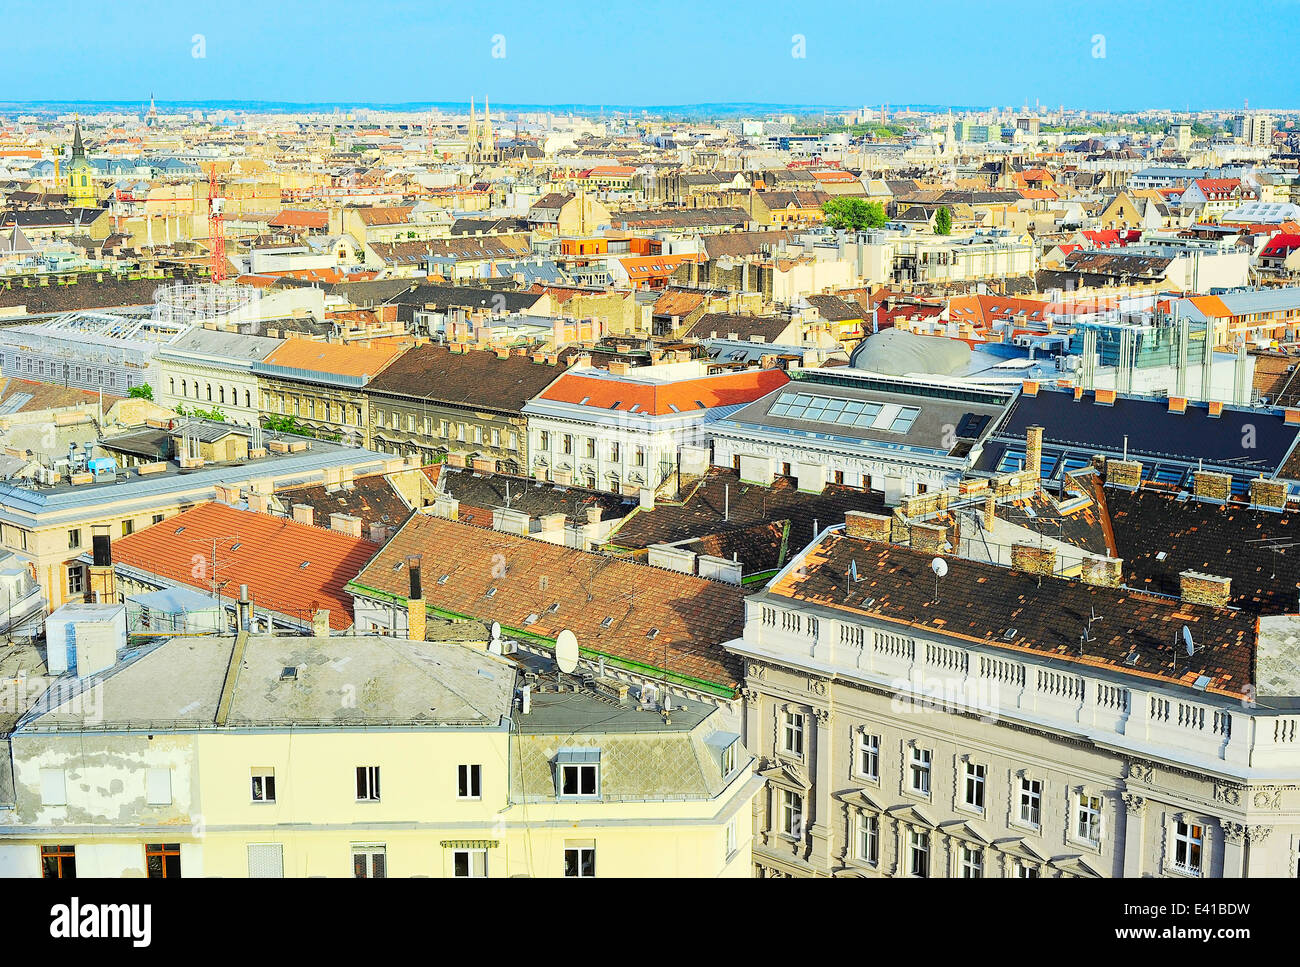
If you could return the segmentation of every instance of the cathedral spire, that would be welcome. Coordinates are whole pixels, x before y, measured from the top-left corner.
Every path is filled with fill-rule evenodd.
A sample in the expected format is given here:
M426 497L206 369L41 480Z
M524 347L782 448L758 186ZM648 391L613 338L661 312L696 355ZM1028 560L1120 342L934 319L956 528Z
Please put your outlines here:
M71 158L74 159L85 156L84 148L82 136L78 117L74 123L74 135L71 153Z

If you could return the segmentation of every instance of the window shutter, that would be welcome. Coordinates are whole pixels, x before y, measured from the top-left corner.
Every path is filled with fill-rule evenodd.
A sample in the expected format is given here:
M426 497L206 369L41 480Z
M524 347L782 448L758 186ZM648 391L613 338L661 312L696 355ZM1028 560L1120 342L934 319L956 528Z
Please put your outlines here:
M171 781L171 773L169 768L149 768L147 774L147 804L154 805L168 805L172 804Z
M248 874L250 878L283 878L283 860L282 845L277 844L248 845Z

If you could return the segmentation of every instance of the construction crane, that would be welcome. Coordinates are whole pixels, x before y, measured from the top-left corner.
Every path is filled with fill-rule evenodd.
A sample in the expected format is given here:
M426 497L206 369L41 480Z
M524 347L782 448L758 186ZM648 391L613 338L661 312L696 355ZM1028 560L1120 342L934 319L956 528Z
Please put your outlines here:
M227 277L225 250L223 205L225 199L218 195L215 164L209 166L208 189L210 265L210 279L214 284L224 281Z

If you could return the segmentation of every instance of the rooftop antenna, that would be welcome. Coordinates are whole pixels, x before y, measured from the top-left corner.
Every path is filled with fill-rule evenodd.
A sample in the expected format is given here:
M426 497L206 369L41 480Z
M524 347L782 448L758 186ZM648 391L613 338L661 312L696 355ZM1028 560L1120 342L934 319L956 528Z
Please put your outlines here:
M1194 656L1201 648L1195 644L1192 634L1188 625L1183 625L1181 630L1180 637L1181 641L1175 640L1175 647L1173 665L1174 677L1177 677L1176 671L1177 665L1177 655L1180 648L1189 658Z
M933 603L939 603L940 579L947 575L948 571L948 566L945 560L941 557L937 557L932 560L930 567L935 576L935 590Z

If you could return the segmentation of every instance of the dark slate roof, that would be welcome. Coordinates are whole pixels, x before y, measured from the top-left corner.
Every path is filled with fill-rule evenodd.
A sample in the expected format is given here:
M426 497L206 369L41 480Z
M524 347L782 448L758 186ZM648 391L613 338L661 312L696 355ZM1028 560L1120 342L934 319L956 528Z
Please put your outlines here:
M161 286L177 283L190 284L199 280L195 277L178 275L174 278L125 280L108 278L96 283L94 274L79 275L77 284L22 287L20 279L15 277L0 282L0 307L26 306L27 312L34 314L82 309L113 308L128 306L153 305L155 290Z
M345 514L357 517L366 525L377 523L393 527L400 526L411 512L384 474L369 474L353 478L350 484L328 486L321 484L293 487L276 491L275 496L283 506L285 512L290 513L294 504L306 504L313 508L315 525L329 528L331 514Z
M638 500L611 493L536 481L530 478L444 466L439 475L438 489L460 501L460 521L487 527L492 527L492 510L505 508L526 513L532 518L563 512L570 522L585 523L588 507L600 508L602 521L623 518L638 506Z
M1292 510L1282 513L1178 499L1174 495L1146 489L1130 492L1113 489L1105 491L1118 556L1124 560L1124 579L1128 586L1173 595L1179 595L1179 574L1186 569L1231 578L1232 605L1259 614L1296 614L1300 583L1300 516Z
M846 510L883 513L883 493L830 484L819 495L800 492L792 479L780 477L769 487L741 482L735 471L714 467L678 502L657 502L653 510L636 510L609 538L610 545L630 550L643 550L653 543L700 542L690 549L727 557L738 555L746 574L776 568L814 538L814 522L819 530L843 521Z
M563 370L555 365L534 362L530 356L512 355L502 360L493 351L473 350L455 354L446 346L428 344L407 349L369 383L367 388L370 393L487 409L514 414L520 413L522 406L548 386Z
M728 338L730 333L735 333L738 339L748 341L758 337L769 343L777 341L791 324L791 319L783 316L767 316L721 313L706 313L698 319L685 336L693 338L710 338L716 332L718 338Z
M1072 665L1191 686L1201 675L1210 679L1207 691L1237 696L1248 694L1254 676L1255 616L1235 609L1193 605L1124 588L1104 588L1054 576L1039 576L950 556L938 601L934 601L933 555L886 543L867 542L837 533L830 535L804 558L804 567L785 576L771 589L774 595L895 622L901 630L920 629L1013 653L1026 653ZM1191 657L1173 647L1182 626L1189 627L1200 647ZM1082 656L1079 652L1080 631L1094 614L1102 617L1090 628L1093 639ZM854 562L862 579L846 592L845 576ZM1136 660L1131 664L1126 660L1135 648Z
M394 300L399 304L425 309L430 308L441 311L454 307L461 308L496 310L507 313L523 312L533 307L543 296L538 293L472 286L421 284L413 287Z
M1244 471L1261 470L1270 475L1276 472L1296 443L1300 425L1287 425L1280 410L1223 408L1221 417L1211 417L1205 404L1189 403L1185 413L1169 413L1167 400L1118 396L1113 406L1095 404L1094 394L1086 393L1076 402L1072 393L1041 389L1036 396L1020 395L995 435L1000 440L1023 441L1028 426L1044 426L1044 444L1115 455L1124 452L1126 439L1130 459L1177 460L1195 465L1199 460ZM978 468L991 470L1002 450L987 447ZM1254 439L1254 448L1242 449L1245 439Z

